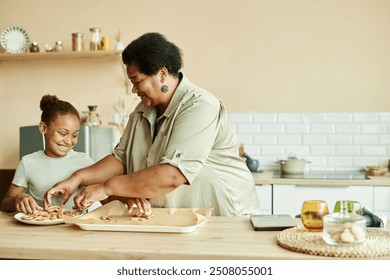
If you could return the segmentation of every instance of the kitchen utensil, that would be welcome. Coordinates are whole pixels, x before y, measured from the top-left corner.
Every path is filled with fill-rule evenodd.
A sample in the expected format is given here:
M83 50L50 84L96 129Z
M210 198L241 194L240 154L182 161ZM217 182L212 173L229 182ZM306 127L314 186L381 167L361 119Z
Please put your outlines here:
M329 213L328 207L326 202L322 200L307 200L303 202L301 210L301 217L302 223L307 230L312 231L321 231L323 228L323 217Z
M310 163L311 162L304 159L300 159L294 155L289 155L287 159L285 160L280 160L277 162L275 162L280 164L280 168L282 173L295 174L300 174L304 172L304 170L306 163Z
M243 155L243 156L245 159L248 169L252 172L257 172L259 169L259 161L255 159L252 159L248 154L244 152Z
M366 239L366 220L360 215L348 212L348 201L345 200L340 203L341 210L332 214L327 215L323 217L324 228L323 229L323 235L322 237L326 243L333 245L350 244L363 243Z

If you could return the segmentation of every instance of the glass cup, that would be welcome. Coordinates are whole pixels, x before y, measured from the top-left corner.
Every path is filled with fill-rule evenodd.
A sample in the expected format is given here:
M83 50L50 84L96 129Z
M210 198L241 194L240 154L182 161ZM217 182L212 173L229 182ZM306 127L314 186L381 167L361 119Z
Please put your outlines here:
M312 231L322 231L323 227L323 216L324 216L330 213L329 212L328 207L326 202L322 200L307 200L303 202L301 210L301 217L302 223L307 230Z
M362 215L362 209L360 203L357 201L348 200L347 203L347 211L350 213L361 215ZM340 200L335 203L335 204L333 212L340 212L342 200Z

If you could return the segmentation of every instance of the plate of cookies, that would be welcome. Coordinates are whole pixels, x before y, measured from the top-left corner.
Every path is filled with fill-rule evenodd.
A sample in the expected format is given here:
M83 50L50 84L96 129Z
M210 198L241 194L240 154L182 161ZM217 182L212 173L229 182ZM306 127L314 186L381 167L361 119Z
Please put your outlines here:
M84 214L84 212L80 210L63 209L59 206L51 206L46 210L36 210L34 213L30 214L21 213L17 213L14 217L17 221L27 224L34 225L55 225L64 223L63 216L78 217Z

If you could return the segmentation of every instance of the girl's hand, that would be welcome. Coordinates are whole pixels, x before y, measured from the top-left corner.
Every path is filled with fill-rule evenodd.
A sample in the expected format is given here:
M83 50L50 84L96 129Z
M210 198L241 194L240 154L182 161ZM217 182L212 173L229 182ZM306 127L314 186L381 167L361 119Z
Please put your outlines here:
M15 199L15 207L17 211L22 212L26 214L31 214L35 212L37 210L43 210L43 207L39 206L31 195L24 193L20 193Z

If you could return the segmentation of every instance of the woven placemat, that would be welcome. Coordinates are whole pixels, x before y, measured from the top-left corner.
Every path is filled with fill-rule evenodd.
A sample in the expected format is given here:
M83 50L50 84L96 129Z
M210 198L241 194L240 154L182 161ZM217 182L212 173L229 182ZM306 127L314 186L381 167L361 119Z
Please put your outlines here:
M320 256L344 258L367 258L380 257L390 255L390 232L377 229L367 229L366 236L367 240L363 244L347 245L328 245L322 238L322 232L310 232L302 227L293 227L280 232L277 236L277 244L282 247L290 250L296 252Z

